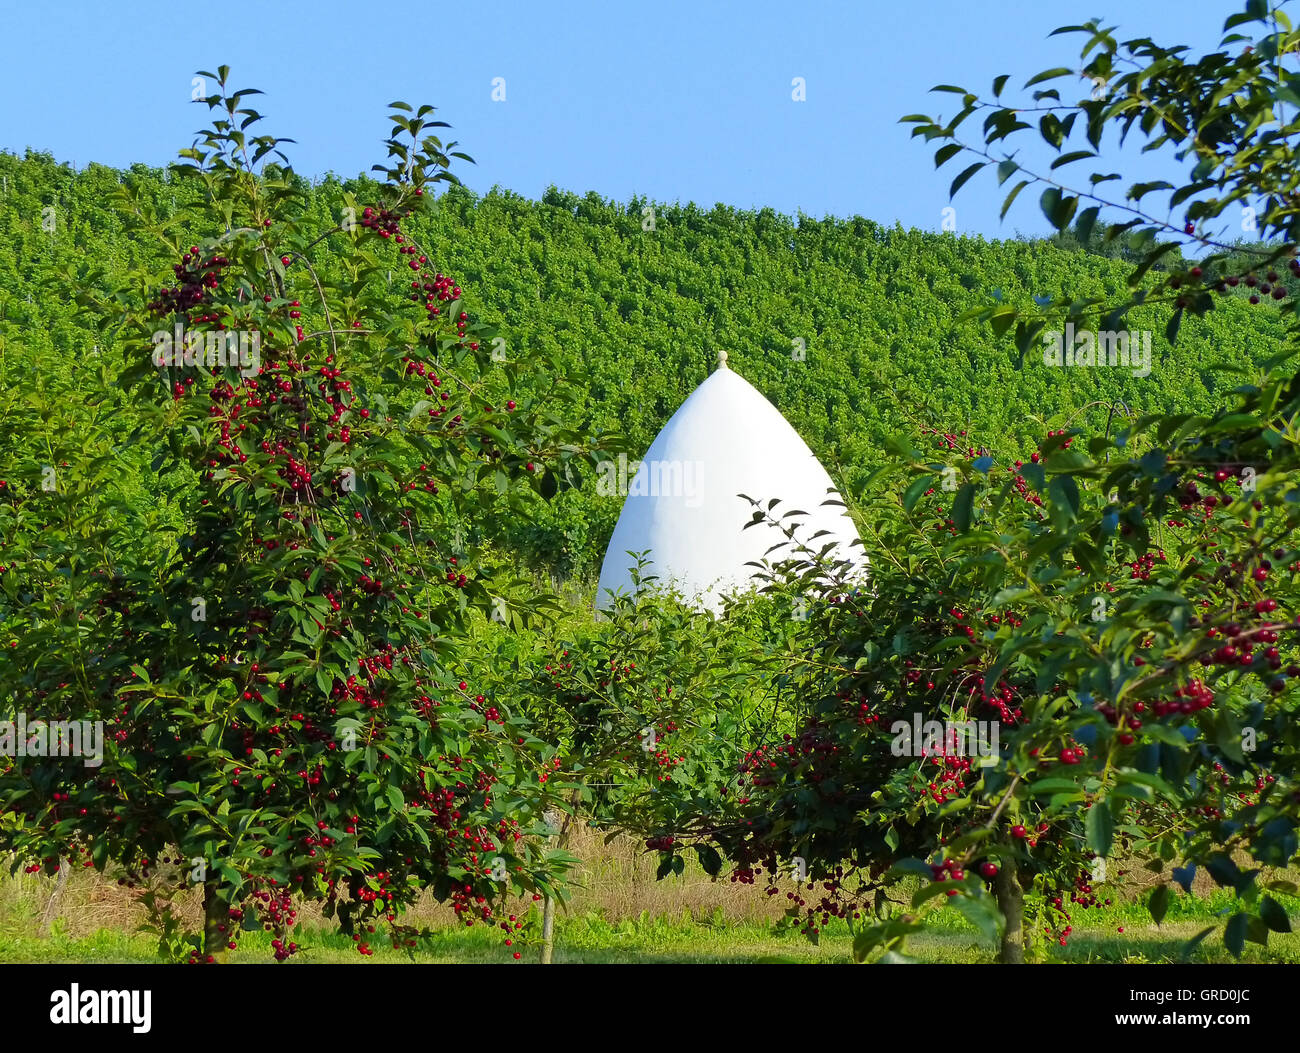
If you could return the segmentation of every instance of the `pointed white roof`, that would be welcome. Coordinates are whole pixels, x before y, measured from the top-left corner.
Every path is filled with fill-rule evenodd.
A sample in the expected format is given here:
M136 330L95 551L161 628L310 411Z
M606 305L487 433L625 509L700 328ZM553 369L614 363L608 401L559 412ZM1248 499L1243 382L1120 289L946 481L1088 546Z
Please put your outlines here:
M767 399L726 365L726 352L719 352L719 366L677 410L654 441L639 467L623 468L626 499L604 559L598 586L597 607L609 605L609 591L631 592L632 552L649 551L647 572L676 587L685 597L717 612L723 594L748 586L757 570L747 562L791 558L798 554L790 544L769 554L769 548L787 539L777 527L764 523L745 529L756 509L741 493L763 503L779 498L774 516L801 509L796 538L814 551L831 542L837 546L829 555L865 570L866 562L854 525L842 506L823 503L840 500L831 478L793 428ZM607 471L605 493L615 472Z

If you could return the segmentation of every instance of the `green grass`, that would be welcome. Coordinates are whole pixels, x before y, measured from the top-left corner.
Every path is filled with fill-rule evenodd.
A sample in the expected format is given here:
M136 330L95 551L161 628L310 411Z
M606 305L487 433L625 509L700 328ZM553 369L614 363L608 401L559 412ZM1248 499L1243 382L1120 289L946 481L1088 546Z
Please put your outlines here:
M796 933L781 932L774 925L660 916L613 922L592 913L557 919L556 962L602 964L645 963L725 963L802 962L845 963L851 961L851 935L843 923L829 925L817 947ZM1172 962L1181 960L1184 944L1204 928L1222 923L1234 908L1231 894L1217 892L1206 898L1176 896L1163 925L1155 927L1141 902L1077 913L1073 937L1065 948L1039 940L1037 958L1046 962ZM294 937L303 948L292 961L304 963L357 962L490 963L512 962L512 950L519 950L525 961L536 959L536 947L525 941L505 948L500 930L441 928L410 955L389 949L380 938L372 938L375 955L362 959L348 938L320 930L303 929ZM155 941L148 935L104 930L76 940L59 933L40 938L0 935L0 962L127 963L157 961ZM994 961L995 953L956 913L942 912L932 930L907 942L907 954L924 962L969 963ZM1242 961L1300 963L1300 933L1274 934L1266 948L1248 942ZM232 962L265 962L271 960L269 933L244 933ZM1232 961L1217 932L1201 943L1189 957L1192 962ZM1289 901L1285 905L1294 915L1300 905Z

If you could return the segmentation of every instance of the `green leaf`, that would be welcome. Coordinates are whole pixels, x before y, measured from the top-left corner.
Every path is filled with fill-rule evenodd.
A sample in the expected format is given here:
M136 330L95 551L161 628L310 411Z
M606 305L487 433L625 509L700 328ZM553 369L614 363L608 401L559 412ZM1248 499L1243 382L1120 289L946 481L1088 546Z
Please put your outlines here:
M1161 883L1152 893L1148 905L1151 916L1157 925L1161 924L1167 912L1170 896L1169 887Z
M936 477L932 475L922 475L913 481L907 488L904 494L903 501L904 510L910 513L923 494L935 485Z
M954 524L960 533L968 533L971 526L975 489L973 484L967 483L959 490L953 505L953 516Z
M884 937L884 925L877 925L860 929L854 936L852 953L854 961L859 964L865 961L870 953L881 941Z
M1106 802L1103 798L1095 802L1088 811L1085 826L1086 839L1089 848L1099 856L1104 857L1108 855L1113 840L1114 823Z
M1205 865L1207 870L1218 885L1226 887L1238 888L1242 881L1242 872L1235 862L1224 853L1216 853L1207 860Z
M1053 477L1048 486L1048 493L1053 505L1052 512L1061 511L1064 524L1072 523L1077 517L1080 505L1080 495L1077 483L1071 475L1058 475Z
M989 323L996 337L1002 337L1017 320L1017 311L1013 308L1006 308L996 312L989 317Z
M709 876L715 876L720 872L722 865L722 858L719 852L711 846L698 844L695 848L702 867Z
M1031 785L1031 794L1035 796L1062 793L1081 793L1082 789L1078 783L1071 779L1056 777L1033 781Z
M1076 222L1075 230L1079 241L1086 244L1091 238L1101 206L1093 206L1080 213Z
M1021 181L1012 189L1004 200L1000 213L1000 219L1004 219L1012 204L1021 191L1030 184L1030 180L1026 179Z
M1260 904L1259 915L1261 920L1272 932L1287 933L1292 931L1289 918L1284 908L1275 900L1268 896L1264 896Z
M1240 912L1231 918L1225 927L1224 936L1224 942L1225 946L1233 956L1239 958L1244 948L1250 919L1250 915Z
M1040 206L1047 219L1058 230L1064 230L1070 223L1073 218L1078 202L1077 196L1063 197L1059 188L1049 187L1042 195L1040 199Z
M960 144L952 143L947 144L936 151L934 158L935 167L938 168L964 149Z
M984 895L977 898L965 895L950 897L948 904L961 914L974 925L986 942L993 943L997 941L1003 924L1003 918L990 897Z
M1054 170L1079 160L1097 156L1093 151L1084 150L1074 151L1062 155L1055 160L1050 167Z
M1166 338L1171 345L1175 343L1181 324L1184 308L1178 307L1166 323L1165 332Z
M900 860L891 866L884 876L890 880L908 876L920 876L928 879L931 875L930 867L920 859L908 858Z
M1039 73L1030 78L1022 87L1027 88L1051 79L1055 79L1073 74L1075 71L1065 67L1057 67Z
M979 162L971 165L960 173L954 180L950 187L950 201L962 186L974 175L990 162Z

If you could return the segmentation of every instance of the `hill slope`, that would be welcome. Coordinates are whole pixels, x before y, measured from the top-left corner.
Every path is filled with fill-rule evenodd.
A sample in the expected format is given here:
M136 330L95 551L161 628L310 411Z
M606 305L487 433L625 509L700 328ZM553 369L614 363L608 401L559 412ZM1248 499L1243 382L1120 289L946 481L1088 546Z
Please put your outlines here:
M710 370L718 350L783 412L828 467L848 486L877 463L884 436L925 426L969 431L972 441L1009 454L1083 406L1122 399L1136 412L1205 409L1216 401L1213 362L1260 359L1276 348L1281 328L1272 309L1233 300L1203 321L1189 318L1171 349L1152 315L1134 314L1130 325L1154 330L1152 372L1143 379L1122 368L1048 369L1035 350L1021 360L1011 343L956 318L998 292L1013 302L1063 293L1103 296L1124 286L1128 263L1039 241L995 241L882 227L864 218L830 219L635 201L624 205L552 190L539 202L498 190L483 196L453 188L413 231L443 269L461 281L471 310L500 326L511 358L548 350L583 392L585 419L626 432L635 450L644 450L661 425ZM76 265L92 257L112 270L136 259L153 260L162 278L171 261L127 236L107 202L114 183L130 179L165 210L185 188L140 165L125 173L95 165L77 172L44 154L0 154L0 385L86 383L96 338L69 313ZM588 574L597 566L621 504L590 489L558 500L543 528L510 538L529 558L563 574ZM336 222L345 188L367 199L366 180L326 180L310 188L307 222ZM147 466L138 464L139 491L148 494ZM1108 408L1092 408L1092 422L1102 427ZM552 378L536 376L535 391L545 394ZM316 265L331 269L326 245Z

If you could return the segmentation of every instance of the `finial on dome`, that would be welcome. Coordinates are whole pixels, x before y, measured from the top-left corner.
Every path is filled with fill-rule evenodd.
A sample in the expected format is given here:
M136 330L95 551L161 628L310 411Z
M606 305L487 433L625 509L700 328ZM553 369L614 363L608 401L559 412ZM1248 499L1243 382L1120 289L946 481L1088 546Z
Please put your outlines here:
M726 349L720 348L718 352L717 367L720 369L726 369L728 356Z

